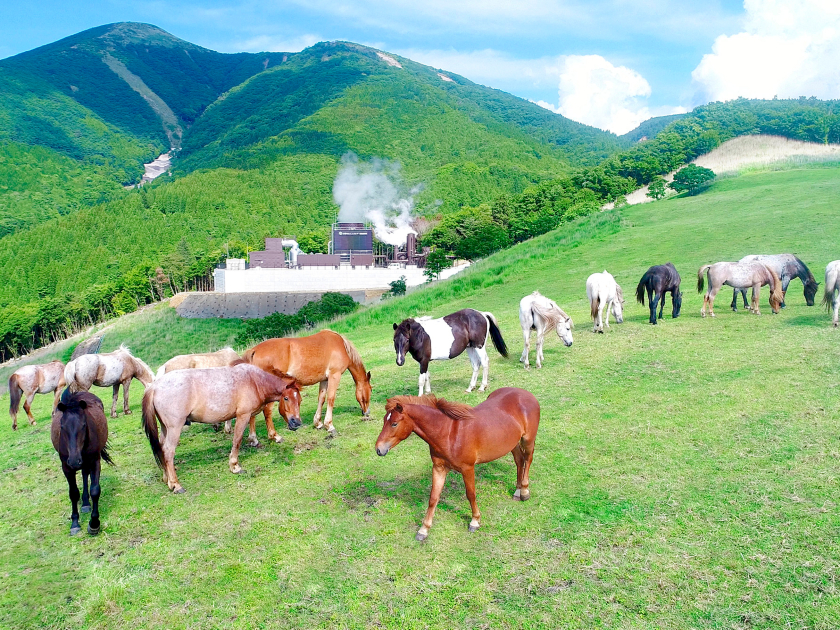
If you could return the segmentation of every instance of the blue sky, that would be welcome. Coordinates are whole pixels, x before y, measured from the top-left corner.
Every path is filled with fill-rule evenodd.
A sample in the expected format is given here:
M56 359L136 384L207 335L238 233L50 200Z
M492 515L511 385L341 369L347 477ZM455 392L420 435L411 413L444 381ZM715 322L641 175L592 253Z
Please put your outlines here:
M581 122L624 133L649 116L685 110L709 100L724 100L737 97L839 97L840 0L535 0L520 3L495 0L357 0L154 0L129 2L125 0L35 0L31 2L3 2L0 6L0 57L10 56L101 24L123 21L150 22L185 40L222 52L296 51L321 40L347 40L369 45L466 76L471 80L516 94Z

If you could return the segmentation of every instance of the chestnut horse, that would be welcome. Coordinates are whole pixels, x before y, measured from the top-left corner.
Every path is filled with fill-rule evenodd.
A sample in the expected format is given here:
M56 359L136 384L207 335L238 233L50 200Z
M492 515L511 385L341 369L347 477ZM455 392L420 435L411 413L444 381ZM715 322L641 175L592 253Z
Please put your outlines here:
M376 454L383 456L404 439L415 433L429 444L433 468L433 481L426 515L415 539L421 541L427 538L448 470L454 470L462 474L472 513L469 531L474 532L479 528L481 515L477 507L475 487L475 464L497 460L509 452L513 455L517 469L516 489L513 498L524 502L530 498L529 475L540 417L540 405L535 396L526 390L517 388L502 388L492 392L484 402L473 408L464 404L451 402L428 395L419 397L409 396L398 396L388 399L382 430L376 442Z
M243 353L243 360L273 374L293 376L301 387L319 384L319 395L317 408L313 420L313 426L317 429L325 427L331 436L337 434L332 421L335 397L344 371L349 370L356 384L356 398L366 419L370 415L371 373L367 372L357 350L347 338L330 330L324 330L310 336L297 338L278 338L266 340ZM267 405L264 413L269 435L274 431L271 416L271 405ZM320 418L325 399L327 404L326 414L323 425Z
M24 401L23 407L31 425L35 425L36 421L31 412L31 404L36 393L44 394L54 392L53 410L58 403L61 392L65 386L64 373L64 365L61 361L55 360L50 363L42 365L30 365L21 367L13 373L8 382L10 398L10 412L13 422L12 428L16 431L19 406L22 397Z
M229 347L214 352L180 355L175 356L162 365L158 370L156 376L159 377L169 372L182 369L204 368L229 366L242 359L236 352Z
M150 385L154 379L154 374L147 364L138 358L133 356L125 346L121 345L115 352L100 354L85 354L69 362L65 368L64 375L67 386L73 391L88 391L92 385L103 387L113 386L113 396L111 414L112 419L117 417L116 408L120 384L123 386L123 410L126 415L130 414L129 403L129 388L131 381L135 378L141 381L145 387Z
M702 266L698 271L697 290L702 293L704 286L704 273L707 274L709 286L704 298L701 316L705 318L707 305L711 317L715 317L713 310L713 305L715 297L724 284L737 289L752 288L752 303L750 309L754 314L759 315L759 300L761 287L769 284L771 291L769 300L772 312L777 315L784 298L781 287L781 280L772 268L760 262L719 262Z
M231 473L241 473L238 456L244 431L251 418L270 402L279 401L280 414L284 417L290 430L296 430L300 425L300 390L292 377L277 377L245 362L230 367L202 368L175 371L166 374L146 389L142 403L143 426L156 461L164 472L164 480L174 493L181 493L185 491L178 481L175 470L174 457L181 433L186 421L214 424L236 417L236 424L229 464ZM156 418L159 420L164 438L162 445L159 439Z
M51 441L61 460L63 472L69 487L69 496L72 506L70 534L75 535L80 533L78 502L80 497L76 479L76 471L81 470L83 479L82 512L91 512L88 528L88 534L97 535L100 530L99 510L101 458L113 465L107 450L108 428L102 401L94 395L87 392L70 393L69 389L65 389L52 416Z

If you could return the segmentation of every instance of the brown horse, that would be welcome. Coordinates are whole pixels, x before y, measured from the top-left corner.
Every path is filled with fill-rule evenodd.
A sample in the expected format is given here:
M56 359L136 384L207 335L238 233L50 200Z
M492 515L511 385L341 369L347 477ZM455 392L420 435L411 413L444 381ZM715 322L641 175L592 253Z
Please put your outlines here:
M229 347L227 347L215 352L180 355L173 357L161 366L156 373L156 377L160 377L169 372L182 369L206 368L230 366L241 359L240 355Z
M88 391L92 385L103 387L113 386L113 396L111 414L112 419L117 417L116 408L120 384L123 386L123 410L126 415L130 414L129 403L129 388L131 381L135 378L141 381L145 387L150 385L154 379L154 374L147 364L138 358L133 356L127 348L121 345L115 352L100 354L85 354L69 362L65 368L64 374L67 385L73 391Z
M175 473L174 456L182 429L187 421L214 424L236 417L236 427L229 462L230 472L237 473L242 471L237 460L243 435L249 420L265 406L274 401L280 401L280 414L286 419L289 430L296 430L300 425L300 390L292 377L277 377L251 365L241 363L234 366L226 367L180 370L166 374L146 389L142 403L143 425L156 461L164 469L164 480L175 494L184 492ZM159 440L156 417L159 421L164 435L163 445Z
M366 419L370 415L371 373L366 371L358 352L351 342L343 336L330 330L324 330L307 337L269 339L246 351L242 356L245 361L273 374L294 376L300 386L320 385L318 403L312 425L317 429L324 427L332 435L337 434L332 422L334 403L341 377L345 370L349 370L356 384L356 397ZM273 430L270 404L266 408L265 419L270 434ZM320 418L325 399L328 405L323 425Z
M15 371L9 379L10 412L13 422L12 429L16 430L20 399L24 399L24 409L31 425L35 425L36 421L31 412L31 404L36 393L44 394L54 392L53 410L57 406L62 390L65 386L64 373L64 365L61 361L55 360L50 363L42 365L32 365L24 366Z
M385 455L400 442L415 433L429 444L433 468L433 482L427 511L416 537L419 542L426 538L432 525L435 511L448 471L454 470L462 474L472 513L469 532L479 529L481 516L476 501L474 468L476 464L495 460L509 453L513 455L517 468L515 499L525 501L530 498L529 475L540 417L540 406L535 396L526 390L517 388L501 388L491 393L487 400L473 408L464 404L450 402L427 395L421 397L399 396L388 399L382 430L376 443L376 451L379 456Z
M65 389L52 416L51 441L61 460L62 468L69 487L69 496L72 506L70 534L75 535L81 532L78 507L79 492L76 480L76 471L81 470L83 479L82 512L91 512L88 528L88 534L97 535L100 530L99 510L101 458L113 465L107 450L108 426L101 400L88 392L70 393L69 389Z
M771 291L769 302L773 313L777 314L780 310L784 297L780 278L772 268L760 262L719 262L714 264L704 265L698 271L698 279L697 286L698 292L702 292L704 287L704 272L708 275L709 286L704 298L701 316L705 318L707 305L711 317L715 317L713 306L715 297L724 284L737 289L752 288L752 303L750 310L759 315L759 300L761 287L769 284Z

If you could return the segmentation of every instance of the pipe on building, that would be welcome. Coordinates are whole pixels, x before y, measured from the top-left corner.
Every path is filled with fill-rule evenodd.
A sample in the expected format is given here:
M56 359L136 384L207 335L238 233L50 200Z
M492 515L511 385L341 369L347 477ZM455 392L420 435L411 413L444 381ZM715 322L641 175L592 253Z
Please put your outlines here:
M283 239L281 243L283 247L290 247L289 256L289 261L290 267L296 267L298 254L302 253L297 241L290 239Z

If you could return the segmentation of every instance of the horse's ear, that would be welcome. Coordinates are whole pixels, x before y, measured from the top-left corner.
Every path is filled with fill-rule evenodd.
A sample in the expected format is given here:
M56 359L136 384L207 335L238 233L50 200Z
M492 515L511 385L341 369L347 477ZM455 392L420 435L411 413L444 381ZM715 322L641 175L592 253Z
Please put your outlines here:
M84 400L80 400L78 404L80 409L84 410L85 409L87 408L87 404Z
M396 331L398 329L398 325L397 323L393 323L393 329Z
M371 373L372 372L368 371L366 377L367 377L367 381L370 382L371 378Z
M394 408L394 410L401 414L402 414L404 410L401 404L399 403L397 403Z
M59 402L56 408L58 411L62 412L62 413L66 411L67 407L61 402Z

